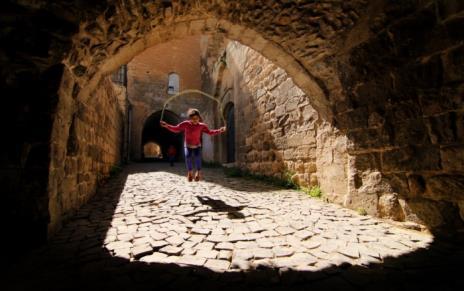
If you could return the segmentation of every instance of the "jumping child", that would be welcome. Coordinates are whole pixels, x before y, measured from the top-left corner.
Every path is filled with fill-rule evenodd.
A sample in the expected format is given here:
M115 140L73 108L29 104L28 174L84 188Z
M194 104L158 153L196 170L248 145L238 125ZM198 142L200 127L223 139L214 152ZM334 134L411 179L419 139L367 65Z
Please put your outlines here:
M193 179L193 161L195 161L196 170L195 181L199 181L201 177L201 159L202 161L201 152L201 137L203 132L210 135L216 135L226 131L225 127L219 128L221 129L210 130L206 124L202 123L202 119L199 110L192 108L187 111L189 119L180 123L175 126L160 120L160 125L175 133L184 132L184 149L186 165L188 171L187 178L190 183Z

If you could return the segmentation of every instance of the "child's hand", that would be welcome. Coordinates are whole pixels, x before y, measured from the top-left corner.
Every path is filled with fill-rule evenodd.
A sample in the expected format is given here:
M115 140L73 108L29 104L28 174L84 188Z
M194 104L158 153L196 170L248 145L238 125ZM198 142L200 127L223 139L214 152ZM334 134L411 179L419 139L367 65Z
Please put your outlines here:
M226 131L226 127L221 127L220 130L221 134L222 133Z
M166 127L167 125L168 124L164 121L160 121L160 125L163 127Z

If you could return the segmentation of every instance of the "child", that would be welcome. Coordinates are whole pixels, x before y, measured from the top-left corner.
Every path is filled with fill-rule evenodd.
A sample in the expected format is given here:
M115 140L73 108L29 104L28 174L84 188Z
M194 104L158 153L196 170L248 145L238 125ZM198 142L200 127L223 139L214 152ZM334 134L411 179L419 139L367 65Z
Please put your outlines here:
M192 162L195 161L196 170L195 181L200 181L201 161L201 136L203 132L212 135L216 135L225 132L227 128L223 127L215 130L210 130L207 125L201 122L202 120L199 110L192 108L187 111L187 113L189 120L184 121L175 126L170 125L163 121L160 121L160 125L175 133L183 132L185 133L184 144L184 149L187 169L188 173L187 178L190 183L193 179L193 167Z
M175 147L172 145L170 145L167 151L168 160L169 160L171 168L172 167L174 166L174 162L176 155L177 152Z

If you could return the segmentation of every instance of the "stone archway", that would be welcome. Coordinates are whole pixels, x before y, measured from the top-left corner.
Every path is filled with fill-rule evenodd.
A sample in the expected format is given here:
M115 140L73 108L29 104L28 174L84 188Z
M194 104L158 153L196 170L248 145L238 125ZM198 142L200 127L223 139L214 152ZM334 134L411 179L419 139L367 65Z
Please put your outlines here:
M238 41L252 48L283 69L298 87L309 97L307 101L314 107L324 130L318 132L322 151L317 155L323 158L317 168L325 170L317 179L326 190L330 201L354 208L368 203L368 213L377 214L382 212L379 202L383 202L388 214L400 209L407 212L404 217L436 227L447 220L441 214L443 206L456 214L460 202L458 186L453 191L455 197L446 197L445 205L432 199L424 200L413 195L409 185L415 183L415 176L432 177L435 181L429 185L430 189L449 183L449 175L454 175L453 165L439 173L430 174L431 170L439 170L440 145L431 138L421 138L421 132L426 130L429 118L422 119L416 133L411 136L415 141L409 139L402 130L413 127L415 122L407 119L408 125L396 126L402 122L395 119L395 106L389 106L389 94L393 92L403 97L398 90L398 76L402 75L399 66L392 64L393 80L383 80L388 74L377 75L373 72L386 70L378 67L381 61L373 65L372 76L377 76L378 82L370 83L360 71L364 64L370 62L362 57L363 53L369 54L362 45L375 47L383 36L372 35L357 37L357 30L347 31L343 25L328 26L324 23L313 23L294 35L293 43L286 38L284 31L260 19L262 25L253 26L247 18L237 22L233 15L247 14L247 11L235 11L235 4L226 5L217 11L204 2L194 5L168 4L161 10L146 10L149 21L131 18L143 29L137 29L131 37L131 41L116 42L105 34L95 35L94 30L103 27L120 27L119 19L112 12L95 22L83 23L70 56L64 63L74 82L75 95L79 101L85 103L104 75L125 63L138 53L154 44L190 35L220 33L226 38ZM337 15L352 27L355 23L351 17L365 12L365 8L360 1L340 8L345 12ZM398 155L417 162L419 166L411 168L402 164L398 165L394 161ZM81 41L93 43L95 38L108 46L93 46L95 50L81 49ZM417 146L420 153L431 151L435 158L425 163L424 159L412 153ZM288 13L301 14L298 4L288 7L280 7ZM285 27L290 19L274 15L281 26ZM306 8L336 10L338 4ZM378 95L382 102L377 104L374 99L364 100L371 94ZM460 185L463 176L459 174L451 179ZM429 215L417 214L430 211L434 212L435 219L430 220ZM410 85L403 80L400 87L407 91ZM343 187L333 187L333 181L337 181ZM338 135L340 139L332 140L329 135ZM127 8L116 6L116 11L123 11ZM344 38L334 41L339 34L344 34ZM232 9L232 13L224 15L226 9ZM428 13L427 7L417 13ZM388 56L392 52L387 49L383 52ZM427 190L430 196L434 196L433 190ZM156 25L148 22L159 19ZM347 72L356 77L347 78ZM386 117L390 124L384 123ZM399 101L398 106L406 103ZM262 15L265 19L271 15Z
M167 151L170 145L174 145L176 149L177 153L177 159L182 158L182 152L183 146L182 135L173 133L163 128L159 124L161 115L161 111L157 111L150 115L146 120L143 127L142 131L141 148L141 152L144 153L144 146L148 143L153 142L159 145L160 149L160 155L157 159L161 158L166 161L167 159ZM173 112L165 109L163 120L171 124L177 124L180 122L180 118ZM142 156L142 160L153 160L149 157Z
M77 98L85 103L90 94L98 85L101 78L115 70L120 66L127 63L135 56L149 47L174 39L181 39L189 36L203 34L221 34L224 38L235 40L256 50L285 70L300 88L312 96L311 102L323 115L330 116L330 103L322 85L318 80L314 79L311 73L290 53L273 41L267 40L258 32L244 25L235 24L224 19L203 16L199 18L183 20L183 18L177 19L153 28L141 35L129 44L119 45L117 49L105 58L98 61L98 67L94 67L94 62L88 63L96 57L87 51L81 51L78 45L72 55L79 59L74 62L87 62L91 67L73 64L73 59L64 60L78 87ZM75 42L80 42L82 38L89 38L88 32L82 31L76 36ZM83 72L82 76L76 75L76 71Z
M104 1L105 5L79 1L32 4L28 1L8 2L6 11L16 16L4 22L8 33L2 34L3 72L1 87L8 99L3 122L4 131L15 137L4 145L2 163L9 200L13 206L11 213L28 225L39 224L40 233L50 218L52 226L60 214L49 201L61 201L56 187L63 184L68 171L75 172L74 161L65 167L68 138L76 128L95 120L94 114L87 114L93 99L101 99L95 90L108 85L102 78L147 47L174 38L203 33L219 33L248 45L283 68L306 94L324 119L347 137L344 143L332 143L322 133L318 136L328 148L347 147L348 153L341 166L348 169L349 191L357 195L347 197L346 202L367 198L375 203L380 198L393 208L406 210L406 219L438 227L451 218L464 217L462 149L463 145L462 79L461 58L463 48L461 23L462 5L433 1L403 4L399 2L366 1L316 1L312 2L270 1L263 3L252 1L169 1L140 3L136 1ZM105 173L117 159L118 152L105 145L111 158L103 158L87 173L92 177ZM94 183L82 174L79 189L91 196ZM112 133L119 130L114 119L104 117L101 123L111 125ZM104 152L97 147L90 147L85 151L97 158ZM337 156L337 151L326 154L328 161ZM89 196L85 195L76 205L82 205ZM33 181L30 187L25 187L23 181ZM113 135L110 141L116 143L118 138ZM41 130L30 130L39 125ZM48 227L52 233L57 227Z
M322 82L310 72L297 55L302 52L294 53L295 46L289 42L286 46L276 37L276 33L269 34L258 30L254 23L237 23L234 16L230 15L224 17L215 13L216 6L210 7L211 3L197 3L199 7L190 7L192 3L169 3L160 10L154 3L149 10L152 14L144 23L140 23L139 15L130 13L126 15L127 19L117 12L126 13L132 4L126 3L113 5L101 15L92 20L81 23L79 31L73 38L73 46L64 61L65 69L61 90L60 103L69 103L86 104L90 103L95 92L99 90L102 80L110 73L128 62L139 53L152 46L175 39L181 39L189 36L203 34L220 34L225 38L238 41L258 51L271 61L284 69L291 77L295 83L311 97L309 101L318 111L322 118L332 119L331 107L327 90ZM67 136L66 128L69 121L65 118L55 120L54 129L52 135L57 144L66 142ZM128 31L120 32L121 25L127 21L138 24L137 28L131 26ZM59 178L53 176L49 184L55 184ZM288 37L288 33L279 33L283 40ZM76 107L72 108L66 107L66 111L77 111ZM52 156L52 163L57 164L57 169L61 168ZM99 33L104 31L107 28L114 33ZM320 42L316 45L322 47L326 45ZM53 151L60 151L60 147L56 147ZM204 13L204 9L208 10L213 9L208 13ZM227 9L235 9L234 4ZM300 9L294 6L295 13ZM318 58L312 51L312 57Z

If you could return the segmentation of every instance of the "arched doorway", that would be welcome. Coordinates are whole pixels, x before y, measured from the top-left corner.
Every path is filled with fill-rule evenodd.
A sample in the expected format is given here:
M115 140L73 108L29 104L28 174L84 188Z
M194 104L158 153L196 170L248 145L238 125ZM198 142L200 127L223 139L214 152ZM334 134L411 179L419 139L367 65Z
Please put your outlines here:
M170 145L174 145L177 151L176 159L182 158L182 135L173 133L161 127L160 124L161 111L157 111L148 117L145 122L142 133L142 140L141 144L142 150L142 160L146 161L167 160L167 151ZM180 118L173 112L165 110L163 120L170 124L176 124L180 122Z
M231 163L235 162L235 123L234 104L230 101L226 106L224 110L224 115L227 122L226 140L225 143L226 161L227 163Z

